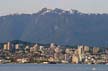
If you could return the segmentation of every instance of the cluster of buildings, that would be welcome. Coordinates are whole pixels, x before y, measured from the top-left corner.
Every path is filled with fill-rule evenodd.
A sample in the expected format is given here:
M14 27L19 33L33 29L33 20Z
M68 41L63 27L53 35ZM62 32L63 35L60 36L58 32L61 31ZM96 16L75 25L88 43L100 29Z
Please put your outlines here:
M68 64L66 63L77 64L107 64L108 62L108 48L104 48L92 47L81 45L76 46L72 47L63 46L57 45L53 43L52 43L49 45L44 45L33 43L25 43L17 41L13 41L15 42L8 42L0 44L0 63L33 63L46 64L53 63L51 64L59 63Z

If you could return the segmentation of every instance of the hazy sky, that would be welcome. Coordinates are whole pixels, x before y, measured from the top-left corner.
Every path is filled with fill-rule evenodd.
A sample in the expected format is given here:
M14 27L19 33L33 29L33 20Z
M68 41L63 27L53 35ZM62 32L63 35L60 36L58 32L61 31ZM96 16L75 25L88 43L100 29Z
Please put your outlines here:
M74 9L78 10L82 12L88 12L103 13L108 13L108 0L0 0L0 15L8 14L13 13L32 13L36 12L42 8L46 7L49 8L54 8L69 9Z

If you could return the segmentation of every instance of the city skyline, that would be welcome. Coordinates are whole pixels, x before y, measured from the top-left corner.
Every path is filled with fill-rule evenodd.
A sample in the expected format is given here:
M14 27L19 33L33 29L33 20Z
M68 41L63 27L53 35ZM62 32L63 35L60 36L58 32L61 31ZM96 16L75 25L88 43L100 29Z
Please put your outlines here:
M44 45L36 43L30 43L22 41L15 40L13 41L9 41L5 43L1 44L0 45L0 64L12 63L13 64L19 63L23 64L28 63L45 64L107 64L108 62L108 48L105 48L93 47L85 45L69 46L64 46L58 45L54 43L50 43L49 45Z
M92 0L75 0L77 1L73 0L67 0L69 1L61 0L53 0L55 1L49 0L10 0L12 1L8 0L0 0L0 15L4 15L16 13L34 13L40 10L45 7L51 9L58 8L66 10L73 9L79 10L80 12L89 13L108 13L108 9L107 11L108 5L107 6L108 1L106 0L94 0L96 1Z

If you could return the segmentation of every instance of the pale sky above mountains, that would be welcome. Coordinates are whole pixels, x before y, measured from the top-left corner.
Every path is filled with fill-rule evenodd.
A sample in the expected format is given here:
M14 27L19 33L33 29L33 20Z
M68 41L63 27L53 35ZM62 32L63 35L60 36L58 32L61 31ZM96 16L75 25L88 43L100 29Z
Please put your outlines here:
M80 12L89 13L108 13L108 0L0 0L0 15L3 15L17 13L34 13L45 7L49 8L50 9L58 8L66 10L73 9L79 10Z

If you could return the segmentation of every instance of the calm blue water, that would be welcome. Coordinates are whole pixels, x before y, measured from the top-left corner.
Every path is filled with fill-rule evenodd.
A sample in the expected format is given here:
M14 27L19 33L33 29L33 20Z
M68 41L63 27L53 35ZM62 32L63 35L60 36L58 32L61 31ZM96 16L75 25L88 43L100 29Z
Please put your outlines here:
M108 71L108 65L87 65L75 64L77 65L71 64L1 64L0 67L0 71Z

